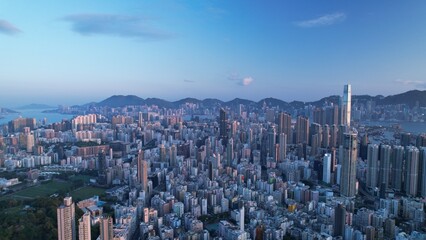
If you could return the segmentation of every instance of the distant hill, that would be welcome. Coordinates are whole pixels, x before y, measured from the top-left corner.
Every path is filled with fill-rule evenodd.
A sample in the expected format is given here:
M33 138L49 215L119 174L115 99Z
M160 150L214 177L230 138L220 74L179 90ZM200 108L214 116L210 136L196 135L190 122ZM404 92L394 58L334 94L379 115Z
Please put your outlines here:
M416 90L412 90L407 92L395 95L393 95L385 97L378 102L382 105L407 104L412 107L416 105L417 101L418 102L420 107L426 107L426 90L422 91Z
M38 109L47 109L54 108L56 107L44 104L38 104L35 103L31 104L19 107L17 109L21 110Z
M121 107L131 105L144 105L144 101L142 98L132 95L125 95L127 96L121 95L114 95L96 104L98 106L118 107Z
M19 112L6 108L1 108L0 106L0 113L3 114L20 113Z
M122 107L132 105L155 105L161 108L177 108L187 103L199 104L205 107L218 107L218 106L235 108L240 104L261 107L265 104L269 107L274 107L278 106L281 109L287 110L301 108L308 105L311 105L319 107L329 103L339 104L340 100L340 96L336 95L325 97L319 100L310 102L304 102L298 101L286 102L282 100L274 98L266 98L257 102L245 99L237 98L226 102L216 99L207 99L201 100L194 98L186 98L173 102L158 98L150 98L144 99L134 95L114 95L98 103L93 103L82 105L83 106L97 106ZM413 90L407 92L395 95L384 97L380 95L376 96L362 95L356 95L352 96L352 101L355 102L364 103L368 101L375 101L377 105L402 104L407 104L412 107L418 102L421 107L426 107L426 91Z
M277 106L281 108L282 109L286 109L292 106L289 103L279 99L273 98L266 98L261 100L257 103L261 108L264 104L269 107L275 107Z

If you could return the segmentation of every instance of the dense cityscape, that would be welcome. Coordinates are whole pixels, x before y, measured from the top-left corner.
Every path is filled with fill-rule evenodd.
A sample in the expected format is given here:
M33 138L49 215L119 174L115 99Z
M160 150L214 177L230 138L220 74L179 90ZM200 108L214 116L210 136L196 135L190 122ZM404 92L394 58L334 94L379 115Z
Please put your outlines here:
M348 240L426 240L426 1L398 1L282 0L260 1L234 0L140 0L0 1L0 240Z
M418 132L406 132L398 123L386 125L376 124L384 119L424 122L426 110L421 99L413 104L396 104L380 105L373 100L352 96L351 85L345 85L341 97L325 98L313 104L281 104L276 100L266 99L256 104L238 98L229 104L211 100L210 104L192 99L182 99L177 107L160 107L156 105L127 105L121 96L119 103L109 98L109 106L92 104L72 107L62 107L54 111L74 113L72 119L49 124L47 118L39 121L34 118L16 118L1 127L0 145L2 225L0 239L98 239L102 240L159 239L228 239L232 240L261 239L316 239L321 240L344 239L425 239L426 155L426 140L425 127ZM20 220L9 222L15 214L34 222L30 226Z

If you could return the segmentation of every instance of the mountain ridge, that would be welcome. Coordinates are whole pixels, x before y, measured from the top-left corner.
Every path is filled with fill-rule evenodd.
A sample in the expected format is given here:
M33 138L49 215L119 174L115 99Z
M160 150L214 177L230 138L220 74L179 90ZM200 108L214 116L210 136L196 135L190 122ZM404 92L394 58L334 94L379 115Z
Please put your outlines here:
M156 105L162 108L177 108L186 103L201 104L205 107L214 106L234 107L240 104L262 107L265 104L270 107L277 106L283 109L296 108L305 105L322 106L326 103L331 103L338 104L340 100L340 95L332 95L315 101L305 102L296 100L289 102L276 98L270 97L264 98L259 101L254 101L240 98L236 98L229 101L224 101L212 98L207 98L202 100L195 98L189 97L174 101L169 101L159 98L148 98L144 99L135 95L113 95L97 103L90 103L90 105L101 107L121 107L135 105ZM411 107L415 106L418 103L420 107L426 107L426 90L411 90L406 92L385 97L381 95L374 96L366 95L352 95L352 102L358 102L375 101L377 105L407 104ZM82 105L83 106L87 106L87 104Z

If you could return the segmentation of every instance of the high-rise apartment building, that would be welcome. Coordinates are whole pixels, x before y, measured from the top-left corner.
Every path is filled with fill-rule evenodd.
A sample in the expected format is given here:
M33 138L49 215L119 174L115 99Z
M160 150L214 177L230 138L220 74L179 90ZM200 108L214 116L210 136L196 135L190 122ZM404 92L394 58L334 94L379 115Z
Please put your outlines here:
M355 197L356 193L356 172L357 150L357 134L353 132L349 132L344 134L343 138L343 142L340 148L340 159L342 167L341 166L340 191L341 195L347 197Z
M222 139L226 139L227 137L227 120L226 111L222 108L220 109L219 124L220 138Z
M102 216L100 220L100 240L113 240L114 237L113 232L113 221L112 217L110 217Z
M380 187L383 183L386 188L388 188L390 183L391 159L392 148L388 145L381 145L380 148L380 162L379 181L378 183Z
M402 191L403 181L403 176L404 156L404 147L402 146L393 146L391 161L392 161L392 175L391 184L392 188L396 190L397 191Z
M166 162L166 149L164 145L165 144L160 144L159 147L160 158L160 162Z
M407 147L406 152L406 158L405 167L406 171L405 182L405 190L406 194L412 196L416 196L418 188L418 183L419 161L419 150L415 147Z
M140 112L138 114L138 125L141 129L143 125L143 114L144 113Z
M296 144L303 143L308 143L309 139L309 119L306 117L302 116L298 116L296 124Z
M83 214L83 216L78 220L79 236L79 240L91 240L91 219L89 211Z
M137 175L138 173L138 180L141 185L143 191L147 192L148 180L148 164L146 160L144 159L144 155L142 150L140 150L138 154L137 171L138 169Z
M377 144L370 144L368 145L367 156L367 168L366 183L368 187L373 188L378 187L378 182L377 184L378 176L378 167L379 163L378 160L379 152L379 148Z
M286 151L287 139L287 135L284 133L280 133L279 136L279 160L282 161L286 159Z
M58 240L76 240L75 206L75 205L72 200L72 197L65 197L62 205L57 208L57 213L58 235Z
M276 136L275 126L274 128L273 126L268 129L268 137L267 152L267 156L269 157L273 157L275 161L276 160L275 157L276 153L275 155Z
M287 137L287 143L292 143L292 136L293 136L291 124L291 115L285 112L281 112L278 117L278 134L285 133Z
M345 227L346 223L346 210L343 204L339 204L335 207L334 216L334 236L344 236Z
M328 124L325 124L322 129L323 130L322 133L322 147L325 148L329 148L330 146L330 128Z
M419 182L420 196L424 198L425 196L426 198L426 147L422 147L420 150L419 165Z
M323 158L323 182L328 183L330 183L331 179L331 166L332 162L331 159L331 155L330 153L326 153Z

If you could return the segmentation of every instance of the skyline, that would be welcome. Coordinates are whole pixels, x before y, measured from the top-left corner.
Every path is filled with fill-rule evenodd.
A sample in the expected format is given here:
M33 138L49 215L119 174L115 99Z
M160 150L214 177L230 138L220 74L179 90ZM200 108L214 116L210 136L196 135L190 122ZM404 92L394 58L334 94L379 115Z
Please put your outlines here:
M144 98L154 97L174 101L187 97L229 100L236 98L255 100L272 97L288 101L296 100L311 101L330 95L340 95L344 84L350 83L353 87L353 95L391 95L414 89L422 90L426 88L425 76L426 72L421 63L426 61L426 30L422 25L425 20L426 2L416 1L410 5L399 2L377 2L347 3L335 1L329 2L274 2L267 5L253 2L231 1L188 2L184 1L143 2L133 1L59 3L52 1L42 1L32 4L22 1L0 2L0 64L7 67L0 71L0 107L18 106L33 103L79 105L94 101L100 101L112 95L135 95Z

